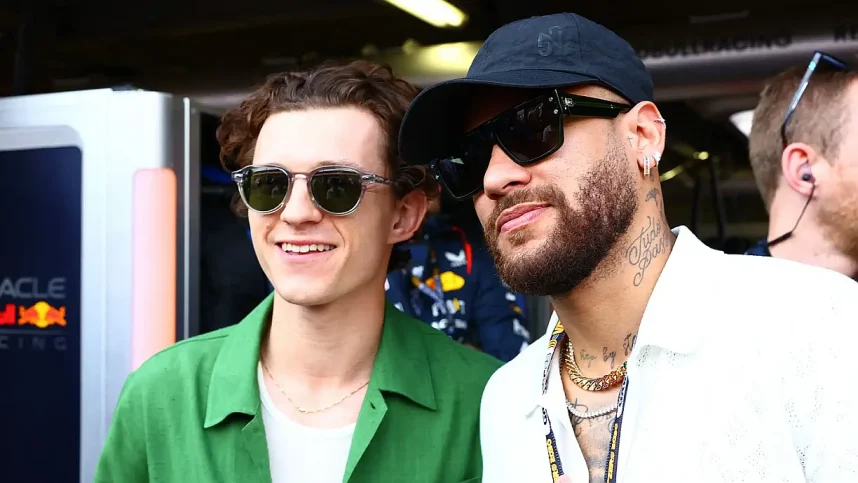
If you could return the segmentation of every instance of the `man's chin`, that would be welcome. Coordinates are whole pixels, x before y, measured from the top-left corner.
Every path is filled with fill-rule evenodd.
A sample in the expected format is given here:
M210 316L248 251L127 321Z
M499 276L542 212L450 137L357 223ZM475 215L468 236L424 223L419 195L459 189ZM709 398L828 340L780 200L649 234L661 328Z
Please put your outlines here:
M307 307L323 305L330 303L337 298L331 283L323 283L319 280L300 280L293 279L275 284L275 291L280 298L289 304Z
M539 240L530 240L522 246L503 249L495 260L500 278L514 291L528 295L541 296L553 296L567 292L579 283L574 273L578 267L569 265L571 255L554 244L543 242Z
M525 256L531 256L538 255L541 248L545 245L544 240L532 233L522 231L501 237L498 241L498 247L502 257L510 259Z
M508 272L517 273L525 273L530 271L539 264L543 252L539 250L539 246L531 247L532 242L525 245L514 247L507 247L500 252L500 256L495 262L498 268Z

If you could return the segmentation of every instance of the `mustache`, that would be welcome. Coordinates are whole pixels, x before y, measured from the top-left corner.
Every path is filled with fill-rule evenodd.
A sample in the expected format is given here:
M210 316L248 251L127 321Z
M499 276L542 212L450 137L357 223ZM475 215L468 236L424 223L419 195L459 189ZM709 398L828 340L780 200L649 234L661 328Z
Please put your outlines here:
M555 206L563 206L566 202L562 189L554 185L545 185L528 189L519 189L500 199L498 201L489 218L489 224L486 226L495 226L497 220L504 211L512 207L522 203L544 203Z

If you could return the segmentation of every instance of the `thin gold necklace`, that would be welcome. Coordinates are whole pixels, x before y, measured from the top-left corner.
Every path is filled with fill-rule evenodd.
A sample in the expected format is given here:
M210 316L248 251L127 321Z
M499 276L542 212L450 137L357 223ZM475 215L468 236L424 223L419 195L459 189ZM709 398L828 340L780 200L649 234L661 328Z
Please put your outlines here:
M340 404L368 385L369 381L366 382L359 387L332 404L318 409L307 409L300 406L296 405L279 384L273 376L264 361L260 357L260 363L268 376L277 388L290 403L297 412L304 414L310 414L322 412L332 408Z

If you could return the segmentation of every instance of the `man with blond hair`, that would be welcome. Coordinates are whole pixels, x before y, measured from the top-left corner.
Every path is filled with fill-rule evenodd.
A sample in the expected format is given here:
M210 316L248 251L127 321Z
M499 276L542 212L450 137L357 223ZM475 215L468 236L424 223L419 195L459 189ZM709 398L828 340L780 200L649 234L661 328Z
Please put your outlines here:
M748 254L783 258L832 269L853 278L858 277L858 113L858 73L849 70L845 63L818 51L807 68L794 68L784 71L769 82L761 93L759 103L755 110L750 138L750 159L756 180L770 216L768 237L749 250Z

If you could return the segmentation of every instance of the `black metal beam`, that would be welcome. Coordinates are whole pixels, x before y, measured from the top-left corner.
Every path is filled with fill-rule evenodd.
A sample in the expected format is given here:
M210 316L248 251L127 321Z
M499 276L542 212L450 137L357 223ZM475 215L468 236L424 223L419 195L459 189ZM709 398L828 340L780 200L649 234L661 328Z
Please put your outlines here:
M330 19L329 25L344 16L359 19L369 11L395 7L385 5L381 2L362 0L294 0L287 2L271 0L261 0L240 2L223 0L203 2L160 0L151 0L139 3L119 2L112 0L89 0L83 8L74 29L74 35L86 38L105 35L116 36L168 36L211 33L250 29L272 25L299 24L312 19ZM313 36L335 35L322 29Z
M35 52L36 32L36 15L32 8L25 12L17 30L16 43L14 62L12 95L23 95L28 94L30 90Z

